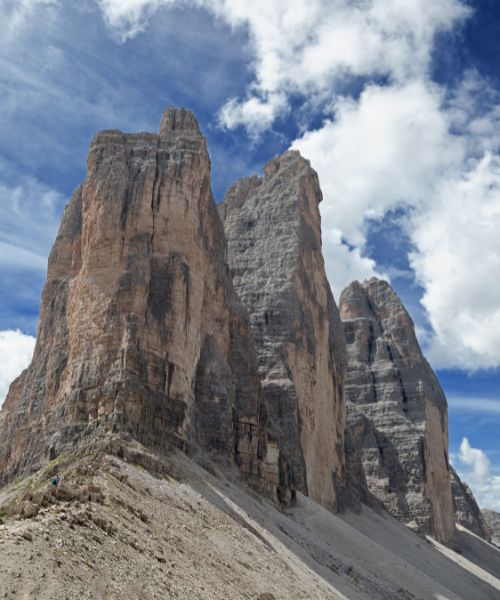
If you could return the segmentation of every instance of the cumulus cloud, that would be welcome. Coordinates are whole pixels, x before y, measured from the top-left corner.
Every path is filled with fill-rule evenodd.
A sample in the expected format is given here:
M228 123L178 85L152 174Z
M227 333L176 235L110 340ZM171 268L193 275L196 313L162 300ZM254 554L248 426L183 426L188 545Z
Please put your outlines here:
M342 290L353 281L369 279L374 276L388 280L390 279L389 274L378 269L374 260L362 255L361 251L357 247L350 246L343 241L341 231L337 228L328 226L329 220L322 216L322 242L326 273L331 285L335 298L338 299ZM328 206L326 206L326 211L328 214ZM322 209L321 203L319 208Z
M461 443L458 457L461 462L471 467L472 468L471 475L473 481L479 482L483 482L490 472L490 462L487 456L482 450L471 447L470 443L467 437L464 437Z
M422 81L410 81L405 84L389 86L370 85L366 87L357 101L343 96L334 102L332 118L325 121L320 129L307 132L292 145L309 159L318 172L325 199L321 207L327 269L331 281L337 292L347 282L376 275L388 278L388 273L381 273L373 261L363 255L370 220L381 218L388 212L401 207L421 207L434 195L436 182L447 173L460 167L465 157L465 146L462 138L451 134L449 120L441 109L443 93L438 86ZM350 250L338 243L345 239L351 246Z
M255 140L279 118L299 103L304 134L291 145L308 157L318 172L325 197L321 207L327 271L336 292L351 279L385 274L367 254L367 233L374 219L383 219L388 212L398 210L405 216L400 221L411 246L410 264L418 284L424 289L423 303L431 329L426 336L427 350L434 366L472 369L500 366L500 311L496 309L500 290L495 274L500 266L499 201L500 102L497 93L474 71L466 72L453 90L433 83L430 75L436 34L456 27L472 13L464 0L372 0L354 3L346 0L209 0L98 0L107 25L125 40L144 29L150 16L161 7L181 6L203 8L231 27L246 31L252 58L248 68L253 76L242 98L228 98L219 113L219 124L232 130L242 124ZM320 112L327 117L320 128L308 132L308 119Z
M490 461L485 452L480 449L472 447L467 437L463 437L457 459L463 468L460 471L460 476L471 486L478 504L483 508L489 508L500 511L500 477L491 471Z
M498 366L500 361L500 283L495 274L500 272L500 162L500 156L487 153L459 178L443 181L437 193L432 196L433 204L413 220L412 238L416 248L411 256L411 263L419 281L425 290L422 302L427 311L434 333L428 350L429 356L435 366L442 367L458 366L467 369L472 369Z
M405 215L401 222L412 245L409 261L418 282L425 291L421 302L427 312L432 331L426 339L426 350L434 366L440 368L459 367L471 370L498 366L500 362L500 283L492 274L500 271L500 159L495 150L495 112L492 108L483 112L480 120L489 122L488 139L470 130L478 112L472 108L470 76L463 83L465 91L458 90L450 102L441 88L429 82L411 81L403 85L367 86L358 99L338 98L333 106L334 114L318 130L307 132L293 143L318 171L325 198L322 208L324 238L345 239L355 250L346 255L338 245L325 253L328 271L335 286L341 281L335 272L352 270L353 277L359 271L352 257L363 257L370 222L396 209L403 209ZM378 267L371 261L371 271L376 272Z
M28 365L32 357L36 339L17 330L5 330L0 332L0 408L3 403L10 384Z
M220 113L222 123L231 128L240 124L248 127L253 135L267 128L269 123L289 108L287 100L291 95L318 96L330 95L332 88L340 81L350 76L385 76L397 81L420 76L427 71L436 33L450 28L471 12L460 0L441 0L438 4L432 0L375 0L353 3L347 0L256 0L250 3L242 0L99 0L106 22L126 40L143 30L149 16L161 6L188 5L204 8L233 27L247 29L254 58L251 66L255 79L249 87L245 98L229 100ZM255 115L264 115L264 119L260 122Z
M379 218L389 211L405 205L419 206L433 193L436 180L462 162L464 154L463 140L449 133L449 125L446 115L441 112L442 93L437 86L419 80L400 86L368 86L357 101L349 98L339 98L334 104L334 117L326 121L320 129L306 133L291 145L308 158L318 172L326 201L324 207L324 225L332 224L339 229L350 243L362 248L366 239L366 229L370 219Z
M496 475L492 475L483 482L484 483L474 485L473 489L477 501L481 508L488 508L500 512L500 476Z

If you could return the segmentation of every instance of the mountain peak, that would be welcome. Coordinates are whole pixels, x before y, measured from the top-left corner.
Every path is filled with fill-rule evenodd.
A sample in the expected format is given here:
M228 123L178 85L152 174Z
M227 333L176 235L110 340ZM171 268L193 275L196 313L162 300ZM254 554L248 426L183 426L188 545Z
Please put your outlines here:
M194 112L188 109L169 106L164 111L160 123L160 128L159 132L161 138L169 135L172 131L179 132L179 131L200 133L200 128Z

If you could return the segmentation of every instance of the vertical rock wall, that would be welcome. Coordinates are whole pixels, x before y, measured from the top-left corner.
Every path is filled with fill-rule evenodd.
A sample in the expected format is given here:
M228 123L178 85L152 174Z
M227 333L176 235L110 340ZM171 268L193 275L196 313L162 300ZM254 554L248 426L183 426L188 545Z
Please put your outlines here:
M172 442L181 448L204 447L234 458L248 475L267 486L265 468L258 456L267 453L262 426L261 392L247 315L234 291L225 260L226 248L224 233L210 189L210 164L206 144L193 114L185 109L167 109L161 121L160 134L125 134L117 130L98 133L90 146L86 181L75 192L65 212L57 240L50 255L47 282L43 291L38 340L31 365L12 385L0 416L0 477L4 480L24 468L34 468L68 444L100 425L123 429L156 448ZM270 464L269 471L277 471L277 465Z
M346 387L346 396L348 403L348 422L361 457L369 489L397 518L444 541L450 539L454 531L454 510L448 459L448 428L446 399L435 375L422 354L415 335L413 322L401 302L387 282L372 279L361 284L355 281L343 291L340 300L340 311L346 337L348 364Z
M235 288L250 316L251 327L257 350L259 370L268 420L268 432L276 441L280 456L280 477L332 510L337 510L345 483L343 374L345 347L340 319L325 273L321 247L321 231L318 205L322 198L316 174L298 152L289 151L266 164L264 177L252 177L241 180L229 190L220 209L228 242L228 260Z

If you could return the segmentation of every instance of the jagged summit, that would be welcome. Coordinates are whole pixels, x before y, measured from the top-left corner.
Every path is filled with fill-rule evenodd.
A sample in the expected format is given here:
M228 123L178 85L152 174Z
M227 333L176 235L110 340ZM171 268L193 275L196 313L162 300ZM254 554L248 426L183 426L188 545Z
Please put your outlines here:
M165 109L161 119L159 133L160 137L166 137L170 135L172 131L193 132L201 134L198 122L195 115L191 110L184 108L178 108L170 106Z
M448 461L447 400L437 378L423 355L417 340L413 322L400 299L388 282L374 278L361 282L354 281L340 295L340 311L346 337L348 365L345 391L348 411L347 421L360 453L369 489L399 519L423 531L430 532L441 540L449 540L454 535L455 518L473 531L487 538L486 530L472 496L452 470Z
M353 282L340 295L340 311L346 337L348 366L345 392L348 405L348 421L360 450L369 489L392 513L403 521L446 540L451 538L455 528L448 456L447 406L446 399L437 379L421 352L411 318L397 295L387 282L374 278L362 283Z

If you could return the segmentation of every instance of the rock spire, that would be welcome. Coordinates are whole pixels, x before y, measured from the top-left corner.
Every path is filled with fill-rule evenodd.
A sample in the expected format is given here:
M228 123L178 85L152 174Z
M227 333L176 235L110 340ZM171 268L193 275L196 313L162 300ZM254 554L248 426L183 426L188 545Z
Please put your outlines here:
M161 120L160 134L127 134L115 130L99 132L91 142L85 182L76 189L66 209L49 261L48 275L42 298L38 337L32 363L12 385L0 416L0 478L6 480L25 468L31 470L96 430L122 431L157 449L173 444L190 452L200 448L234 459L251 480L272 491L278 476L273 451L267 458L262 415L260 383L247 314L236 296L225 260L227 242L210 188L210 163L206 143L192 111L168 107Z
M342 292L339 305L347 344L348 370L345 390L348 407L348 421L361 457L369 489L391 513L404 522L445 541L453 537L455 521L448 454L448 427L446 398L433 371L423 356L415 335L413 323L401 301L387 282L374 278L362 283L354 282Z
M339 314L326 277L321 249L321 231L318 205L322 198L316 173L297 151L288 151L266 164L263 177L253 176L237 182L228 192L220 209L228 242L228 260L236 291L248 312L256 347L265 408L268 416L268 433L276 439L286 466L286 478L301 491L334 511L339 508L345 482L343 377L345 361L345 346Z

